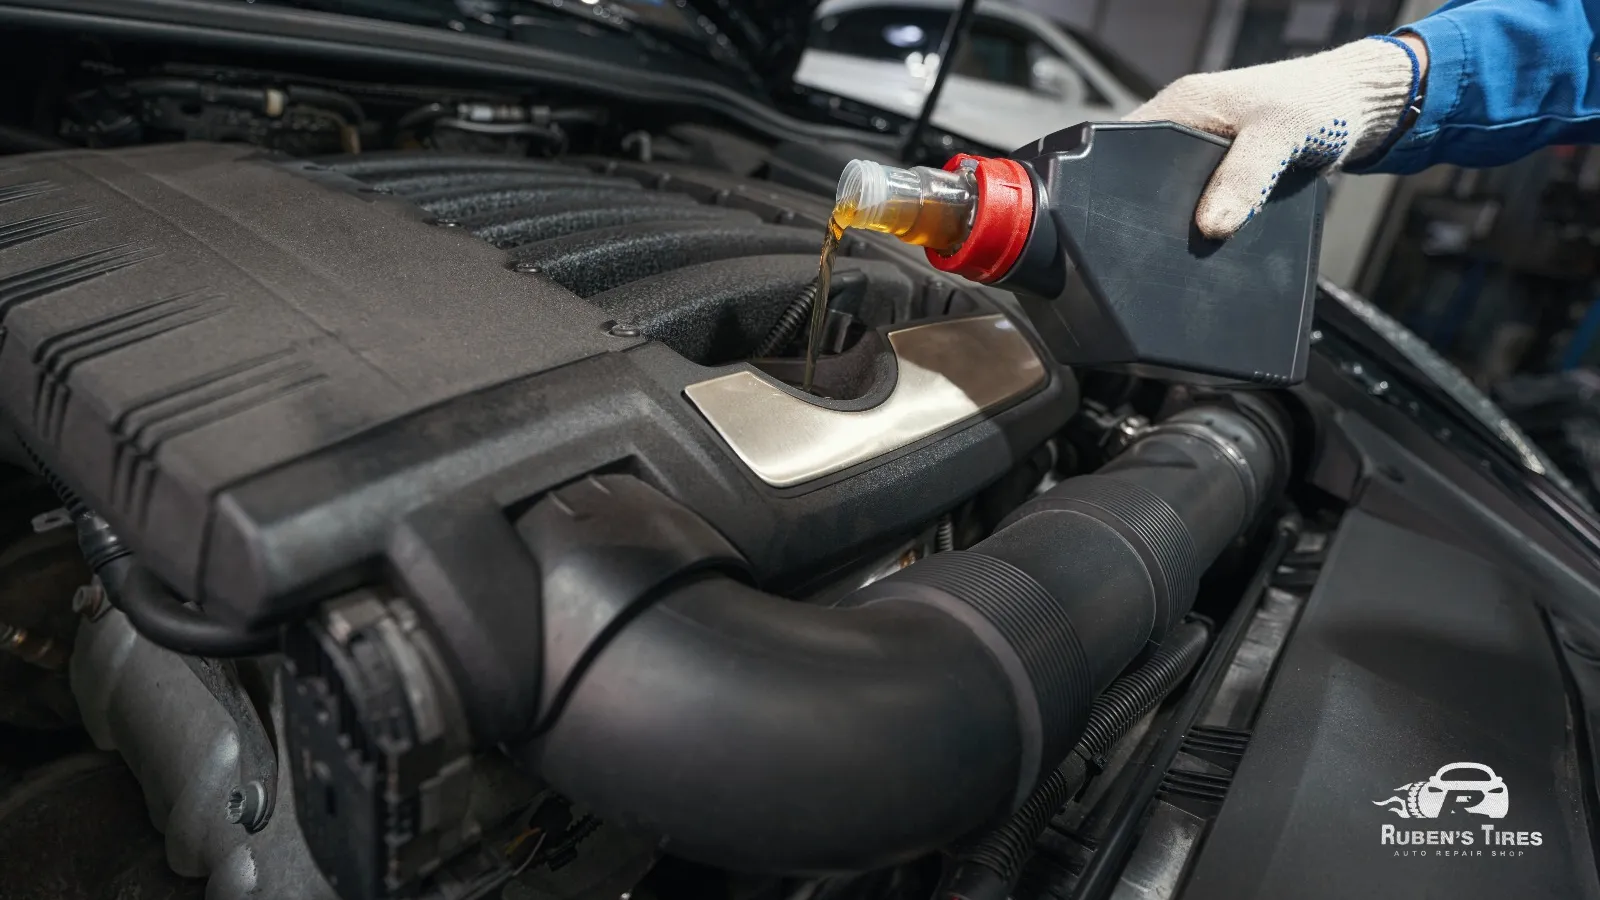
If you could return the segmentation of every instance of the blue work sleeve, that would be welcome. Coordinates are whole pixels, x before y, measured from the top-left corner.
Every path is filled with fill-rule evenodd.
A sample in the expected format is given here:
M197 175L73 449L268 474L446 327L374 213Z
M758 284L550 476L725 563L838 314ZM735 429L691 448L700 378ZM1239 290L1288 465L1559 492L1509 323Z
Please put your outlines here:
M1404 136L1377 160L1355 167L1351 171L1411 173L1442 163L1473 167L1504 165L1550 144L1600 143L1600 46L1596 46L1597 26L1600 22L1600 0L1453 0L1435 13L1397 32L1414 32L1427 44L1430 61L1421 115Z

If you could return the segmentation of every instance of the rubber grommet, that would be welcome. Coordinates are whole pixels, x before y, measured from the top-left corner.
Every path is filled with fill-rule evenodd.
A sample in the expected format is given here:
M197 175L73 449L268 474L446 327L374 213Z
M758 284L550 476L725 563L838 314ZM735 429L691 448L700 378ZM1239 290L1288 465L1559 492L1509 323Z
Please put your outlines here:
M959 248L947 255L929 249L926 256L935 268L982 283L996 282L1007 274L1025 249L1034 221L1034 188L1030 173L1019 163L1011 159L975 157L960 153L943 167L948 171L956 171L968 160L976 161L973 172L977 190L973 223L969 235Z

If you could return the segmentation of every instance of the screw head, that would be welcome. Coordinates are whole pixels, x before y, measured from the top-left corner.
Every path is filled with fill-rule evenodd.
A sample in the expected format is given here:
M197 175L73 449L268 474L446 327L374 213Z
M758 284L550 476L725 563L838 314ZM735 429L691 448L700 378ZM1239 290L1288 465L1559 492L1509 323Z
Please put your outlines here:
M107 606L105 592L97 577L91 583L81 586L75 591L71 603L73 612L91 621L96 621L105 613Z
M623 338L632 338L637 337L641 334L639 326L629 323L615 323L608 328L608 333L613 336Z
M251 831L258 830L263 823L266 806L265 789L259 781L253 781L232 790L227 797L225 810L227 822L240 825Z
M538 274L543 270L535 263L525 261L516 263L513 270L522 274Z

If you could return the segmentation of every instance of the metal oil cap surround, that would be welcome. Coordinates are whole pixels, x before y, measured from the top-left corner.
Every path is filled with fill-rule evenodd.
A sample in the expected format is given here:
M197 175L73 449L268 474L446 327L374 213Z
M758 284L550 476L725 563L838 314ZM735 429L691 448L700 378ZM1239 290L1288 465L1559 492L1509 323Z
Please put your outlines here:
M997 314L923 324L890 332L887 336L897 367L897 383L881 404L856 412L826 408L749 368L688 386L685 394L745 465L769 486L791 487L826 476L901 448L1017 399L1045 381L1043 362L1025 337L1007 317Z

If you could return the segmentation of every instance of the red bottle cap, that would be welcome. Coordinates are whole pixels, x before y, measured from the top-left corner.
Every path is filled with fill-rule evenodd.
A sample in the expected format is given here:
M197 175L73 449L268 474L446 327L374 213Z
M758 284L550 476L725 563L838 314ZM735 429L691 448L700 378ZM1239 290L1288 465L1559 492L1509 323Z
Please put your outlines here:
M965 160L975 160L974 178L978 192L972 227L968 237L958 249L947 255L928 249L927 256L933 267L982 283L991 283L1006 275L1023 252L1031 232L1034 216L1034 187L1030 174L1019 162L1003 158L985 158L959 154L943 166L946 171L957 171Z

